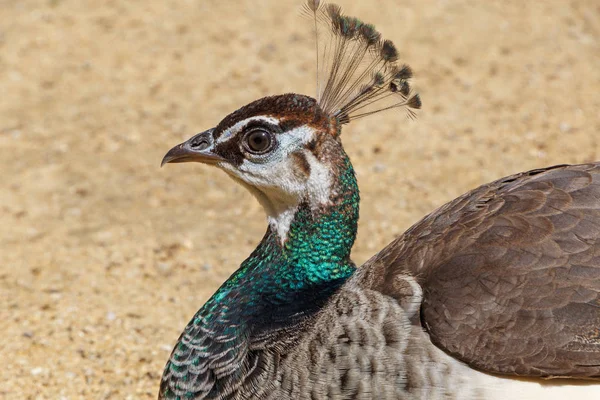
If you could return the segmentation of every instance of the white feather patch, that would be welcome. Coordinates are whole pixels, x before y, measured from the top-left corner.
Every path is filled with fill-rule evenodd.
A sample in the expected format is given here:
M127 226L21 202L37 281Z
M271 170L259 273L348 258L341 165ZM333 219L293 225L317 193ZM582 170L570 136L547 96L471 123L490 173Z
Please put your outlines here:
M331 190L332 180L330 168L329 166L322 163L309 151L305 149L304 154L310 166L310 175L306 185L308 189L309 197L311 205L314 208L328 203L331 196Z
M511 377L501 377L486 374L472 370L474 381L479 386L484 388L485 400L504 400L508 399L521 400L595 400L600 399L600 383L588 381L589 382L564 380L560 381L548 380L540 380ZM462 397L456 396L457 400Z
M314 139L315 131L311 128L305 125L277 135L278 146L276 150L267 156L259 156L255 159L246 158L238 168L227 164L222 165L223 169L235 178L243 182L259 201L265 210L269 223L278 234L283 243L286 239L291 223L301 201L307 194L311 207L315 208L330 201L332 178L328 166L323 164L309 151L305 149L305 145ZM310 174L307 180L294 171L297 167L290 155L296 152L302 152L310 166ZM239 129L250 121L245 120L233 126ZM268 117L259 117L263 120L268 120Z
M216 142L218 143L222 143L226 142L232 138L245 127L249 123L253 121L263 121L274 125L278 125L279 121L273 117L263 116L253 116L238 122L232 126L226 129L218 138Z

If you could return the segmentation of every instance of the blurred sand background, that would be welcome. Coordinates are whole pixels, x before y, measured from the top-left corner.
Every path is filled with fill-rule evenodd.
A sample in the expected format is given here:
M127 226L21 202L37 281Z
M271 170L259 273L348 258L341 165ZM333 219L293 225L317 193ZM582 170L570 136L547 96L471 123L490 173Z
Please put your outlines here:
M300 17L300 0L271 1L137 0L0 0L0 358L0 399L154 399L162 370L177 336L194 313L260 241L266 225L259 205L221 172L199 165L170 165L160 170L159 161L169 148L197 132L212 127L226 114L261 96L292 91L314 95L314 57L310 24ZM431 210L475 186L512 173L553 164L600 160L600 2L594 1L339 0L345 12L373 23L400 48L402 59L416 71L414 83L425 104L416 122L408 121L402 112L390 112L355 122L344 129L343 140L357 170L362 196L360 230L353 257L361 263Z

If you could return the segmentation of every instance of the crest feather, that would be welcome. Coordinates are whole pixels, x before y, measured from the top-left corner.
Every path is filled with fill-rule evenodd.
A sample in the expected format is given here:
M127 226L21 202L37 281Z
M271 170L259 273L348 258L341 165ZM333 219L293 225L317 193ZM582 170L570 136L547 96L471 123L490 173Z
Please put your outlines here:
M412 118L416 116L415 110L421 108L421 101L417 94L412 93L408 80L412 78L412 69L407 65L397 66L399 55L396 47L392 41L383 39L375 27L356 18L343 15L340 6L333 4L326 4L317 0L307 0L302 11L313 20L316 44L317 64L317 100L321 108L328 114L337 118L341 124L382 111L395 108L403 108L407 110L408 116ZM320 43L322 47L321 53L319 49Z

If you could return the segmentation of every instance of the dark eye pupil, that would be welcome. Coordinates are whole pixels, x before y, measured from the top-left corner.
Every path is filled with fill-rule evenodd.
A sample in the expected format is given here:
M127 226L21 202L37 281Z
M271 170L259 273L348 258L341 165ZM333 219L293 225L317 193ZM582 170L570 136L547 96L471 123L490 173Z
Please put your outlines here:
M259 152L267 150L270 145L271 138L267 132L261 130L257 130L248 135L247 140L248 146L251 151Z

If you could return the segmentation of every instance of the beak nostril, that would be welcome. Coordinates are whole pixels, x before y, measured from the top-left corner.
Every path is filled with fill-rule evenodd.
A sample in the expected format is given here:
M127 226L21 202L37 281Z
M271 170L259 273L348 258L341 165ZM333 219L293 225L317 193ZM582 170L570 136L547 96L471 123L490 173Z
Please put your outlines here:
M204 150L209 147L209 142L204 139L198 139L196 140L191 142L190 145L191 148L199 151Z

